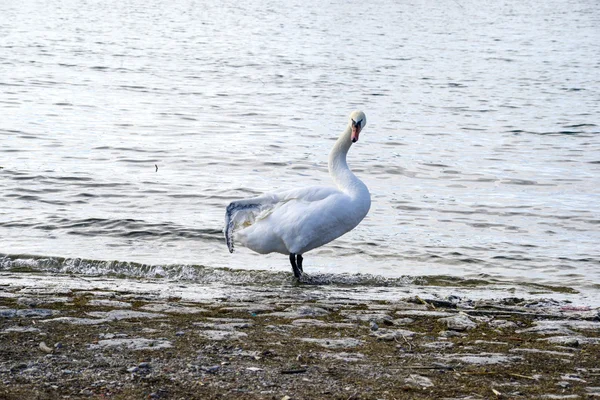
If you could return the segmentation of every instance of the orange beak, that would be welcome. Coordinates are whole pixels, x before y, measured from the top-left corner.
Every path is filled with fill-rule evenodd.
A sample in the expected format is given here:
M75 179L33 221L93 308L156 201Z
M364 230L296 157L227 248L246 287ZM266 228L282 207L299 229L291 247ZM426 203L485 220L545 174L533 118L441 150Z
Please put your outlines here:
M351 139L352 143L354 143L358 141L360 132L361 130L361 126L359 125L353 125L352 128Z

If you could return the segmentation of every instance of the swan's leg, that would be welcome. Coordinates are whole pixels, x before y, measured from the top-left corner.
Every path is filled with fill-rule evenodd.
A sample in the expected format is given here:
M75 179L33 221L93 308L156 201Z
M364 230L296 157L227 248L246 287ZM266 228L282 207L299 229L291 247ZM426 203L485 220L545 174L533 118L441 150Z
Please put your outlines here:
M303 269L302 265L303 261L303 258L301 254L297 254L297 266L300 272L303 273Z
M297 264L296 263L296 254L292 253L290 253L290 257L289 257L295 277L298 279L300 279L302 275L302 270L298 268Z

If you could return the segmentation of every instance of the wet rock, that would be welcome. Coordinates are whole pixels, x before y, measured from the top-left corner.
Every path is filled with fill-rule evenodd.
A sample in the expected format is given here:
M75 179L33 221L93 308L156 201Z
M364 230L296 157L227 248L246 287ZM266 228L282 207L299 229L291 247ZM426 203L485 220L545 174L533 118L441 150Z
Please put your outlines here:
M38 332L41 330L40 329L30 326L13 326L5 329L2 333L18 332L19 333L29 333Z
M292 319L306 317L317 317L327 315L330 313L323 308L311 306L293 306L288 308L281 312L276 312L265 314L261 314L258 316L265 316L280 317Z
M445 361L449 361L460 362L468 364L483 365L499 364L503 364L522 360L522 357L516 356L509 356L504 354L496 353L463 354L445 354L440 357Z
M408 330L398 329L384 329L382 328L378 330L371 332L370 336L372 336L380 340L387 341L400 340L404 340L408 338L412 338L416 333L412 331Z
M492 320L488 323L491 327L499 329L509 329L516 328L517 326L514 322L505 320L497 319L499 320Z
M468 315L464 313L460 313L450 317L442 318L438 319L438 321L444 323L450 330L459 331L471 330L477 327L477 323L470 319Z
M344 316L351 321L372 322L379 324L384 324L386 320L392 323L393 318L389 315L381 312L377 313L369 312L365 312L363 313L359 311L341 311L340 314Z
M126 337L129 335L122 333L101 333L98 335L100 339L105 339L122 338Z
M89 306L104 307L127 308L131 308L132 307L131 303L114 300L102 299L92 299L87 302L88 307Z
M172 347L171 341L166 340L139 338L119 338L117 339L111 339L101 340L96 344L89 345L90 350L101 349L110 349L119 348L137 351L138 350L158 350L170 348Z
M256 304L250 303L240 304L221 308L221 311L239 311L246 312L250 314L256 314L273 311L275 307L267 304L257 303Z
M16 316L16 311L15 309L11 309L4 308L0 309L0 318L12 318Z
M580 320L544 320L540 321L536 321L534 326L523 330L516 331L516 333L536 333L542 335L575 335L573 329L578 330L590 330L595 331L600 330L600 322Z
M73 292L69 289L65 288L53 287L45 287L41 288L33 287L25 287L18 292L21 294L28 294L40 296L47 296L68 295Z
M214 330L228 330L243 329L251 327L253 323L244 321L246 322L237 322L221 323L201 322L197 322L193 325L200 328L204 328Z
M49 297L45 298L31 297L19 297L17 300L17 304L24 306L35 308L41 305L57 303L68 303L71 299L67 297Z
M410 386L413 387L426 389L425 388L433 387L434 385L430 378L420 375L415 374L411 374L405 379L405 383Z
M327 328L333 328L337 329L348 328L356 328L357 326L356 324L348 323L327 323L321 320L305 318L296 319L291 323L293 327L310 326L315 326Z
M446 341L441 341L437 342L433 342L422 345L424 347L437 350L441 350L451 348L454 346L454 343Z
M584 344L600 344L600 338L596 337L587 337L579 335L573 336L555 336L544 338L537 339L540 341L545 341L549 343L557 344L565 346L574 347L578 347Z
M596 386L598 387L587 387L585 388L586 392L587 395L591 397L600 397L600 386Z
M203 308L186 306L174 303L155 303L142 306L140 309L147 311L157 312L161 313L182 314L195 314L207 312L209 311Z
M397 319L393 319L392 322L393 324L398 326L401 325L408 325L414 322L415 320L411 318L401 318Z
M59 313L59 311L38 308L26 309L19 309L17 310L13 309L5 308L0 310L0 318L30 318L34 319L45 318L55 315Z
M524 333L534 333L540 335L575 335L575 332L563 325L553 323L553 321L536 321L533 327L528 328L515 331L517 334Z
M397 315L403 316L430 317L450 317L456 315L456 313L447 312L443 311L433 311L424 309L422 310L401 310L396 312Z
M112 311L104 312L99 311L97 312L89 312L86 314L106 321L112 321L128 319L146 319L161 318L166 316L163 314L144 312L128 310L110 310Z
M515 348L508 351L511 353L531 353L544 354L562 357L572 357L575 355L571 353L553 351L528 348Z
M57 317L59 318L48 319L41 321L45 323L56 322L63 323L67 323L75 325L96 325L103 324L109 321L106 319L81 318L74 317Z
M314 343L326 348L336 349L337 348L350 348L359 346L364 342L361 340L353 338L332 339L304 338L299 339L305 342Z
M321 353L321 358L326 359L333 359L348 362L354 362L363 361L365 357L363 353L354 353L340 352L338 353Z
M200 335L210 340L222 341L223 340L238 340L242 338L247 337L247 334L242 332L238 332L231 330L205 330L201 332L200 331Z
M579 375L571 374L565 374L561 376L560 379L568 381L572 381L586 383L586 380L582 379Z
M32 318L36 319L41 318L47 318L60 313L59 311L39 308L33 308L31 309L25 309L17 310L16 316L20 318Z
M467 335L464 333L453 331L442 331L439 333L439 337L442 338L463 337Z
M481 344L496 345L506 346L510 344L506 342L497 341L483 340L475 340L473 343L477 345Z

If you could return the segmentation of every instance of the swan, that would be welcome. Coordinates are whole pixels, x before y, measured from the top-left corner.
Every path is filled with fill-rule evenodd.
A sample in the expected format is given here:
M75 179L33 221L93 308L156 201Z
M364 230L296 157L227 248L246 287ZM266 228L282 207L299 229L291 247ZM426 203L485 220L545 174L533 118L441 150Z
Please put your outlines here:
M328 167L330 175L337 187L314 186L270 193L257 197L233 201L226 207L224 235L230 252L234 252L234 241L260 254L275 252L288 255L295 277L301 279L303 272L303 254L311 250L326 244L355 228L368 213L371 203L370 193L366 185L351 172L346 161L346 156L352 144L358 141L359 135L366 125L366 115L361 111L353 111L347 126L334 145L329 156Z

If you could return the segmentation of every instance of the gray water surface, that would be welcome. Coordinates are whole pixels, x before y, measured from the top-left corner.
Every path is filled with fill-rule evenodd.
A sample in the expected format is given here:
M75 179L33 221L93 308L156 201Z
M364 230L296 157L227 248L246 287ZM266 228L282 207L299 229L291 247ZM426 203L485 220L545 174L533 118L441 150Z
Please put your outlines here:
M600 5L596 0L494 1L262 1L239 2L176 0L22 2L9 0L0 2L0 253L137 262L155 265L193 265L290 271L287 259L279 255L259 256L241 248L230 256L221 234L224 210L229 201L269 191L330 183L326 156L354 108L365 110L369 122L348 158L350 166L369 187L374 201L369 215L355 230L336 241L306 255L305 268L309 273L359 273L387 277L440 275L596 289L600 288Z

